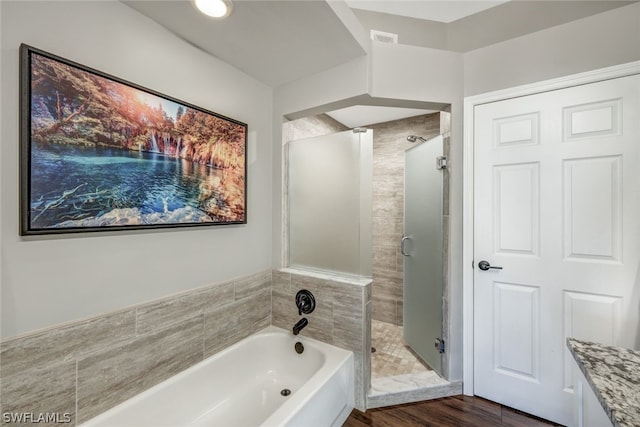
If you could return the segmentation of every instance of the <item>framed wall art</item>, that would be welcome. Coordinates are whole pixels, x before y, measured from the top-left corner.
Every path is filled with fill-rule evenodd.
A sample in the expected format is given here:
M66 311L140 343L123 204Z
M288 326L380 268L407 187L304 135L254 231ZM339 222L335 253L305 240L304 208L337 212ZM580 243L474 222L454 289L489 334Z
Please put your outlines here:
M20 46L21 179L21 235L196 226L246 223L247 175L247 125L26 45Z

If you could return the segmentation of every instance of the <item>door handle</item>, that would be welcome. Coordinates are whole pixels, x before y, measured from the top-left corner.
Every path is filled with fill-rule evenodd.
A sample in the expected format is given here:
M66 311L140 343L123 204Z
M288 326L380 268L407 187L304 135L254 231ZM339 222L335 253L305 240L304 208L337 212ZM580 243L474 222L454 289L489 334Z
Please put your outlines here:
M403 236L400 244L401 254L404 256L409 256L410 254L406 252L405 251L405 241L411 238L408 236Z
M503 267L497 266L491 266L489 262L484 260L483 260L478 263L478 268L483 271L486 271L490 269L495 269L499 270L503 269Z

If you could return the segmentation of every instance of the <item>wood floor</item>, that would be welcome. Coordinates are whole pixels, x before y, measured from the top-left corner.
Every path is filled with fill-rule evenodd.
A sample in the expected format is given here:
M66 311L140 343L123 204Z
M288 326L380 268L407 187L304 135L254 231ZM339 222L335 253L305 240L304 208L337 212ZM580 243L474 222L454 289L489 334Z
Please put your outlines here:
M533 417L515 410L481 398L460 395L451 397L369 410L364 413L354 409L343 427L362 427L366 426L385 427L474 427L506 426L513 427L536 427L557 426L557 424Z

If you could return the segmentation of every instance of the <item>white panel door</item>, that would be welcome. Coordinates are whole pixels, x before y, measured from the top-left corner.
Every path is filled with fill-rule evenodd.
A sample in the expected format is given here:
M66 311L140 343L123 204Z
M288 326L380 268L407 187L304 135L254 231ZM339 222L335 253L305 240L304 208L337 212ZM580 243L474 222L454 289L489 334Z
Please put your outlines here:
M570 356L565 343L568 336L637 349L640 345L639 315L640 285L640 76L637 75L476 106L474 113L474 394L565 425L571 422L571 395L573 391ZM479 261L486 261L492 268L479 269Z

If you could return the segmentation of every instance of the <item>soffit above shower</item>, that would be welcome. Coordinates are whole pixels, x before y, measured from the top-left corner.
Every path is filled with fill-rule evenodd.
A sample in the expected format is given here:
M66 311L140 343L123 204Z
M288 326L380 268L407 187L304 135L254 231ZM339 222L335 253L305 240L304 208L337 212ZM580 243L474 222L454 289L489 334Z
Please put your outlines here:
M402 108L378 106L359 105L349 107L327 112L326 114L347 127L352 128L370 125L422 115L438 112L434 110L409 108Z

